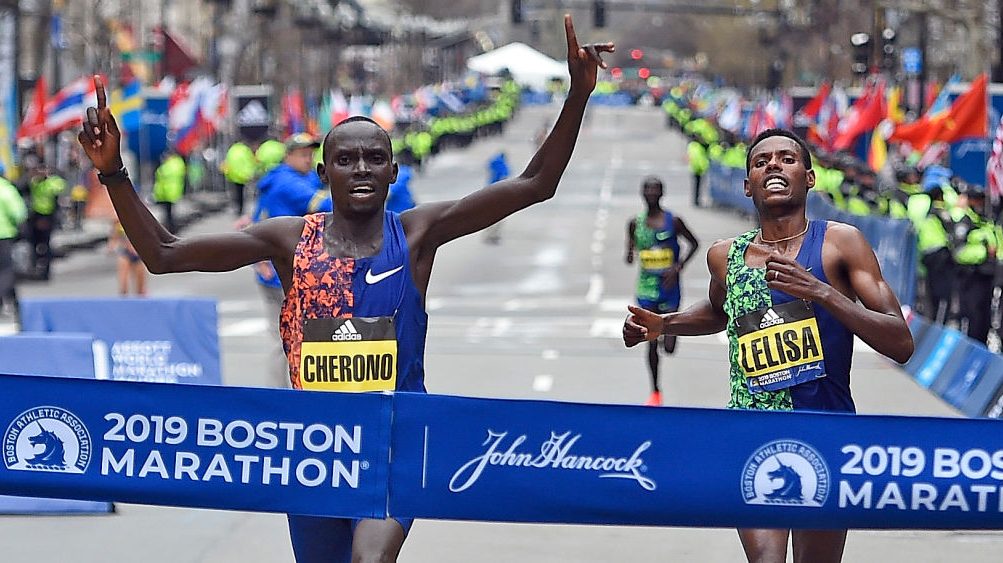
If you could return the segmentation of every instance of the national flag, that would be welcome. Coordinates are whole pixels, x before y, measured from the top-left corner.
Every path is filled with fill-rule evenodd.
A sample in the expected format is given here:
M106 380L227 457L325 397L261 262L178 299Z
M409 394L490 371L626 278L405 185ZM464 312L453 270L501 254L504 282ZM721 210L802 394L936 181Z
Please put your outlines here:
M795 125L806 127L815 122L828 98L831 90L831 84L825 81L819 88L815 96L810 100L799 110L795 116Z
M904 123L905 119L905 112L901 105L902 97L902 86L895 86L889 90L888 95L887 107L888 119L894 124Z
M127 132L139 131L140 126L140 119L144 105L144 100L141 94L141 83L135 79L122 87L111 91L109 107L116 119L120 130Z
M742 101L740 96L735 94L725 106L718 118L718 124L721 128L733 133L737 132L741 124L742 114L741 109Z
M950 95L952 88L962 83L959 75L956 74L951 76L945 84L940 89L933 101L929 103L928 108L923 117L930 117L947 112L951 105Z
M306 131L306 119L302 95L298 89L291 89L283 96L281 104L282 110L285 138Z
M35 138L45 136L45 108L47 93L47 85L43 75L36 81L34 93L28 106L23 120L14 137L18 140L26 138Z
M870 87L864 93L854 104L850 109L848 113L840 122L836 136L833 142L833 150L846 150L862 134L872 130L886 117L886 103L884 82L879 82Z
M917 150L922 151L932 143L938 141L950 143L966 138L983 138L988 136L987 74L983 73L973 81L968 90L957 98L948 110L931 111L915 122L897 126L889 140L909 143Z
M991 153L987 163L987 191L993 202L998 202L1003 194L1003 116L996 128Z
M348 102L340 89L332 92L330 107L330 121L332 127L350 116Z
M189 83L179 84L169 99L168 122L169 131L174 135L173 144L180 154L187 155L202 137L205 129L206 118L202 113L204 97L214 85L207 77L199 77Z
M372 111L372 117L384 130L389 131L393 130L396 122L396 117L393 110L390 105L386 100L380 99L373 104Z
M887 162L887 149L886 138L890 133L893 126L890 120L886 119L879 124L872 132L870 142L867 158L867 162L872 171L878 172L883 169Z
M74 80L58 92L45 103L45 133L51 134L82 125L86 108L96 106L96 92L92 76L86 76Z

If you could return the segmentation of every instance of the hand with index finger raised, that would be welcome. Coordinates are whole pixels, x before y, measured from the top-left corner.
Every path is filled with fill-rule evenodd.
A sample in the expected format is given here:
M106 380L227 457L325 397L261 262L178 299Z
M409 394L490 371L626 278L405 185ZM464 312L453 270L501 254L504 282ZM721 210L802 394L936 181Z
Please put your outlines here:
M110 110L107 106L107 96L103 82L99 76L94 76L94 83L97 101L97 107L91 107L87 109L84 123L81 131L78 135L78 139L85 153L96 169L100 172L107 175L117 171L123 166L120 151L121 136L115 120Z
M601 53L611 53L615 51L615 45L611 42L579 45L570 14L565 14L565 25L568 47L568 65L571 78L571 90L589 94L596 86L598 68L606 68L606 63L602 60Z

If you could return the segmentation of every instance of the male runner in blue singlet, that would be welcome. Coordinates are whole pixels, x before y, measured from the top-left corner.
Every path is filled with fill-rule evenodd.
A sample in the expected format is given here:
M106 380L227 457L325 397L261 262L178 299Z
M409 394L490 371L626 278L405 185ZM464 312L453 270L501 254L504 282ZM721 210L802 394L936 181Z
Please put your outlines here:
M660 202L663 192L663 185L660 179L648 176L642 183L642 195L647 209L630 220L627 229L627 247L625 259L628 264L633 264L636 256L640 264L636 293L637 304L644 309L658 313L674 312L678 310L681 296L679 277L682 269L694 254L699 244L682 219L661 207ZM649 342L647 358L653 389L645 405L656 406L663 404L659 384L658 340ZM665 335L662 340L666 354L673 354L676 346L676 335ZM679 235L686 239L689 247L685 257L680 258Z
M323 391L424 391L423 355L427 318L423 303L437 249L449 241L481 230L522 209L551 198L571 157L590 92L596 87L597 66L605 66L599 54L614 51L611 43L579 46L570 17L565 17L571 87L555 127L522 173L456 200L420 205L399 215L384 209L389 187L397 175L388 134L369 118L351 118L334 127L325 138L323 160L316 170L329 186L334 204L333 212L302 217L273 217L236 232L178 238L162 228L133 190L120 158L120 133L107 105L104 86L95 78L98 108L89 108L79 140L108 190L126 233L151 272L226 271L267 260L273 263L287 297L281 316L281 327L293 388ZM411 523L407 519L364 520L289 516L294 554L299 562L395 561ZM351 354L378 357L364 363L380 370L380 377L347 381L334 376L332 346L352 346ZM389 353L394 361L383 361Z
M805 141L790 131L773 129L761 133L751 144L747 155L745 189L758 211L761 227L735 238L716 242L708 251L707 260L711 276L708 299L681 312L660 315L632 305L622 332L627 347L665 335L706 335L726 330L729 340L731 408L766 410L855 412L849 386L854 334L878 352L902 364L913 354L914 344L897 300L882 275L873 249L857 228L837 222L809 221L806 216L806 197L816 180ZM841 530L740 529L739 534L749 562L784 563L790 537L795 563L841 561L847 531ZM802 328L799 335L784 332L793 323Z

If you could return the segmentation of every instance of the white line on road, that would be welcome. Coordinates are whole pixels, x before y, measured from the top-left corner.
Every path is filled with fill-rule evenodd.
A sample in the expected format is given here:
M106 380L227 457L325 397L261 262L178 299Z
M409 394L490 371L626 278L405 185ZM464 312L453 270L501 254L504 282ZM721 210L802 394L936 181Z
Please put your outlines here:
M252 318L238 321L225 325L219 330L219 336L224 337L233 337L248 336L265 333L268 329L269 325L269 321L264 318Z
M549 392L553 385L553 376L544 374L535 376L533 383L533 390L537 392Z
M589 287L585 299L588 304L596 304L600 302L604 287L604 281L601 275L597 273L593 273L590 277Z

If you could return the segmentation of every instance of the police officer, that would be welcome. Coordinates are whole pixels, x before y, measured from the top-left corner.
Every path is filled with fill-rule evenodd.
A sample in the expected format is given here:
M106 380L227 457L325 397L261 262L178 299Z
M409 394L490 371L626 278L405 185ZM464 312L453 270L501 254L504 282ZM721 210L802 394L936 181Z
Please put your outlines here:
M692 176L692 185L693 203L694 207L701 207L700 195L702 179L709 167L708 147L695 135L690 135L690 141L687 146L687 153L689 166Z
M935 186L929 193L931 204L926 216L917 223L918 248L925 273L925 285L930 308L927 315L937 322L942 323L946 320L954 284L955 265L951 251L949 234L953 229L950 213L943 201L943 189Z
M959 199L959 205L962 215L960 219L954 222L952 236L954 260L957 266L960 317L967 320L967 336L980 342L986 343L990 327L990 313L997 254L997 242L994 224L985 217L985 194L980 186L969 186Z
M171 149L164 153L162 162L155 172L155 178L153 190L154 201L164 210L164 226L170 233L177 233L177 227L173 212L174 205L181 200L184 192L186 173L186 164L184 158Z
M16 316L18 308L15 286L16 277L13 260L13 244L18 235L20 226L27 217L27 208L20 194L15 186L4 177L5 170L4 165L0 161L0 306L0 314L8 308Z
M244 204L245 186L253 180L257 171L257 164L254 152L248 145L241 141L236 141L228 150L221 166L221 170L228 182L232 184L235 209L237 217L243 216Z
M50 268L53 254L50 242L52 232L55 227L56 217L58 209L58 197L66 190L66 181L43 164L30 181L31 213L30 224L33 253L33 268L38 278L44 280L48 280L50 276Z

